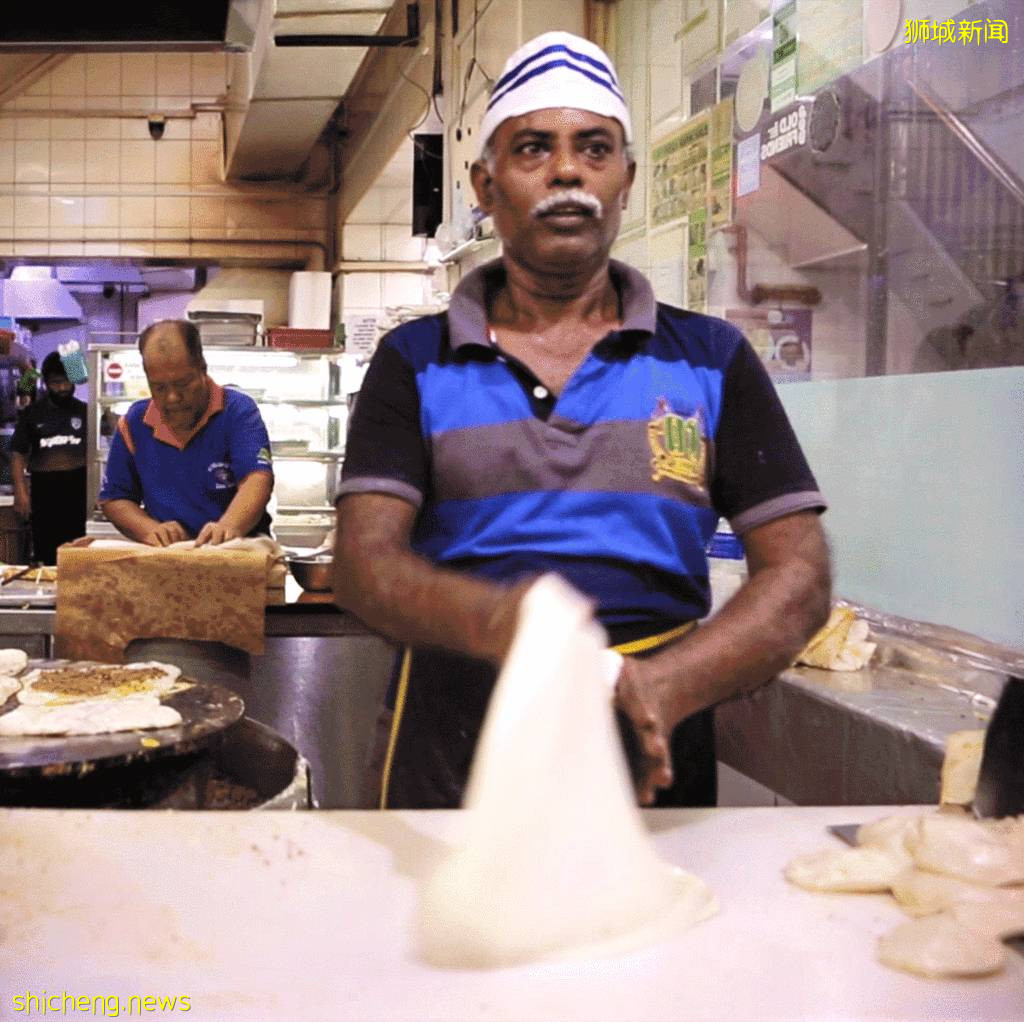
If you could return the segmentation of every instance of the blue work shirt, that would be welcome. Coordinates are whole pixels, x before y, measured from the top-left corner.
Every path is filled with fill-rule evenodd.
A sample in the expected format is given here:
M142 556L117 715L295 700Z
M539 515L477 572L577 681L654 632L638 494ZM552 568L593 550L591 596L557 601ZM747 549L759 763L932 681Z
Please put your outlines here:
M179 440L165 423L152 399L135 402L121 419L113 436L99 501L126 499L141 505L156 521L179 521L194 537L206 523L219 520L237 493L239 483L254 471L273 473L268 432L255 402L246 394L219 386L211 380L209 406L186 441ZM266 511L250 534L269 533L271 520Z

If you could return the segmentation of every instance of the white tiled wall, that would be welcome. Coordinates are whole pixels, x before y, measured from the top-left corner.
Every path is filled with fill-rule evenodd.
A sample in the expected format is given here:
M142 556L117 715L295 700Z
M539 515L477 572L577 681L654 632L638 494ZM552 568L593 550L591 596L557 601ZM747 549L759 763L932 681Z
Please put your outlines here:
M221 113L211 108L225 101L229 57L222 53L72 54L0 108L0 255L106 255L217 258L227 256L318 260L327 240L327 199L286 184L262 185L224 182ZM156 141L149 135L148 114L158 111L167 116L163 137Z
M412 236L412 144L395 155L378 184L367 192L354 209L343 229L341 240L341 259L347 262L404 262L423 264L427 238ZM347 271L338 276L338 302L342 315L372 315L378 317L389 307L408 305L421 306L433 302L432 277L416 269L408 272L394 271L381 272Z

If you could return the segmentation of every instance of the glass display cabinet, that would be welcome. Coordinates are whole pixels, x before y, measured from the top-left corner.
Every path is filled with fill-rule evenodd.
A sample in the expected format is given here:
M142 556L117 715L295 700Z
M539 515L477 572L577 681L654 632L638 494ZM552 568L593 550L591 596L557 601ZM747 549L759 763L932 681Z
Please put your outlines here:
M350 400L346 393L346 361L354 357L335 350L276 350L254 347L208 346L204 351L210 377L222 386L238 388L256 400L268 429L274 458L275 486L270 508L275 536L285 546L317 546L333 524L333 499L340 477ZM88 431L89 440L88 479L90 516L87 527L88 534L108 534L115 531L96 505L110 443L118 419L134 401L150 396L137 347L117 344L100 344L89 346L90 393Z

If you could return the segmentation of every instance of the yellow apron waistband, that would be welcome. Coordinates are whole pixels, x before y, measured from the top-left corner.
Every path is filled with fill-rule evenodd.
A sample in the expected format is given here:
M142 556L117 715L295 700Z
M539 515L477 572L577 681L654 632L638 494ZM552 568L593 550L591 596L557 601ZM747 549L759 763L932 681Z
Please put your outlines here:
M390 775L401 721L408 690L412 656L412 648L406 645L404 652L399 675L396 699L384 764L379 803L379 809L386 809ZM694 627L697 622L691 621L661 633L613 646L614 650L625 656L657 649L684 635Z
M619 644L611 647L622 655L630 655L648 651L659 648L686 634L695 627L696 621L690 621L664 632L629 642Z

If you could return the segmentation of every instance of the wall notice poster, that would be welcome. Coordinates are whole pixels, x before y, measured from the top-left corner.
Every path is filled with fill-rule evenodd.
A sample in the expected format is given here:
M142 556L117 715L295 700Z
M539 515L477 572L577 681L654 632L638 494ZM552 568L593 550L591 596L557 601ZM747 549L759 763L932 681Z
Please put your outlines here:
M761 137L759 132L737 143L736 151L737 167L737 197L741 197L756 191L760 186L760 157Z
M692 211L689 220L688 247L687 252L687 294L686 307L691 311L703 313L707 312L707 268L706 229L707 213L705 207Z
M743 332L764 364L774 382L779 383L811 380L812 330L812 310L805 308L773 308L769 309L727 309L724 317Z
M796 69L797 73L797 92L802 95L809 95L862 63L863 0L845 0L840 5L831 0L798 0L799 32Z
M790 0L773 13L773 36L770 83L770 110L774 112L791 103L796 97L797 25L797 0Z
M712 230L732 221L732 181L733 159L732 127L733 119L733 98L729 97L716 105L711 112L710 153L710 226Z
M709 173L709 122L707 113L702 113L653 145L651 155L651 225L657 227L679 219L695 209L704 207L707 200Z
M675 35L675 42L682 42L682 69L685 74L689 74L716 56L720 50L721 0L683 0L683 26Z

